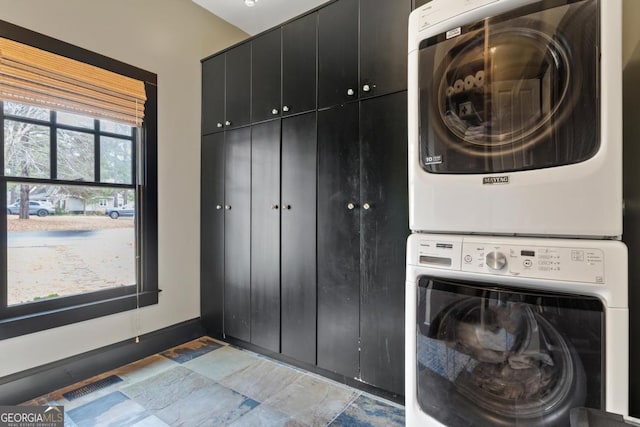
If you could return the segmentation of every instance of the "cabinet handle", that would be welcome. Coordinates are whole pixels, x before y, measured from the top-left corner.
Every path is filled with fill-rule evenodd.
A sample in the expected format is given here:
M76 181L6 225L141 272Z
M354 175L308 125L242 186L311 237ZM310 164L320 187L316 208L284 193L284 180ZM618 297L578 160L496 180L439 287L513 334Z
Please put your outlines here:
M231 210L231 206L229 205L225 205L225 209L227 210Z
M222 128L223 126L223 124L219 122L217 124L217 128Z
M369 210L371 207L372 206L368 203L364 203L363 206L363 207L365 210Z
M355 204L351 202L347 204L347 207L349 210L353 210L355 208Z
M216 210L221 210L222 209L222 205L218 205L220 204L216 205Z
M363 85L363 88L362 88L364 92L368 92L372 89L371 88L368 84Z
M271 209L276 210L279 208L277 204L273 204L271 207Z
M353 96L355 93L353 89L348 89L347 91L347 95L349 96Z
M287 204L286 204L282 206L285 207L283 208L289 210L291 209L291 205Z
M231 124L231 122L227 120L227 121L224 122L225 126L230 126Z
M277 115L279 111L277 110L279 109L274 109L276 108L272 109L271 113L273 114L271 115Z
M289 111L289 107L285 105L285 106L282 107L282 111L287 112Z

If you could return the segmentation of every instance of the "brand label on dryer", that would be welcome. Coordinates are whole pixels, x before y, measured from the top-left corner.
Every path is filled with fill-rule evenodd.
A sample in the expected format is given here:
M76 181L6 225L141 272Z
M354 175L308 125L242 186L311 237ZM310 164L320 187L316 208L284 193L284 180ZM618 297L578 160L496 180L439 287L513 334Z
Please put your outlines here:
M510 182L510 178L507 174L506 176L488 177L484 177L483 180L483 185L490 185L509 184Z
M458 27L458 28L453 29L446 32L446 38L447 40L458 36L462 33L461 28L462 27Z
M424 163L425 165L436 164L441 164L442 162L442 156L440 155L437 155L433 156L426 156L424 159Z

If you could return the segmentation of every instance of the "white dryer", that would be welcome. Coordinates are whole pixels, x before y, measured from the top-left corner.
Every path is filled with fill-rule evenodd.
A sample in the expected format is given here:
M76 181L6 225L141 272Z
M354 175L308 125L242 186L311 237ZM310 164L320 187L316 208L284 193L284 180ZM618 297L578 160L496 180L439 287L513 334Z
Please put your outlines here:
M408 88L410 230L437 232L594 237L619 237L622 233L622 0L434 0L412 12L409 23Z
M628 335L627 256L626 246L619 241L417 234L409 236L407 250L405 403L407 426L568 426L572 408L586 407L626 415L628 410Z

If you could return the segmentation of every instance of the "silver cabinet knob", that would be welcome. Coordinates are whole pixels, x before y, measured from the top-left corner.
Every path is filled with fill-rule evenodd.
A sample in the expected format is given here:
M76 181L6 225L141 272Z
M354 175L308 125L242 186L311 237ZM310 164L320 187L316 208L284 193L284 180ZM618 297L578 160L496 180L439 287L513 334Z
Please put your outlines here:
M280 207L276 204L273 204L271 207L271 209L276 210Z
M289 210L291 209L291 205L287 204L286 204L282 206L285 207L283 208Z
M368 92L372 89L371 88L368 84L363 85L363 88L362 88L364 92Z
M224 122L225 126L230 126L231 124L231 122L227 120L227 121Z
M225 209L227 210L231 210L231 206L229 205L225 205Z
M221 210L222 209L222 205L218 205L220 204L216 205L216 210Z
M289 111L289 107L285 105L285 106L282 107L282 111L287 112Z
M347 207L349 210L353 210L355 208L355 204L351 202L347 204Z
M501 270L507 265L507 260L506 256L502 253L497 251L493 251L486 255L486 264L490 269L495 270Z
M368 203L364 203L363 206L363 207L365 210L369 210L371 207L372 206Z
M349 96L353 96L355 93L353 89L348 89L347 91L347 95Z
M223 126L224 125L220 122L217 123L217 128L222 128Z
M273 114L271 115L277 115L279 111L277 110L279 109L274 109L276 108L272 109L271 113Z

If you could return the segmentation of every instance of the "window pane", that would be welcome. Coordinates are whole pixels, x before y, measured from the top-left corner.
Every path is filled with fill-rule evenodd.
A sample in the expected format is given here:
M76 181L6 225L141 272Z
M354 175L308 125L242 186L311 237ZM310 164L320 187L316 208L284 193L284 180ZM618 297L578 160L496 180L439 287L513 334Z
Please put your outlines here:
M86 128L90 129L94 129L94 119L90 117L75 114L64 112L57 112L57 123L72 126Z
M110 121L106 120L100 120L100 130L103 132L113 133L128 136L132 136L132 127L124 124Z
M95 157L94 140L93 134L66 130L58 130L57 135L57 179L92 181L95 179L95 166L94 161Z
M27 196L30 204L28 219L19 219L18 214L7 214L7 258L8 304L13 305L32 302L44 299L61 297L136 284L135 255L134 189L97 188L82 186L32 185L21 183L9 183L7 187L8 206L20 205L19 198ZM36 207L47 212L38 214Z
M39 120L48 121L50 120L50 110L45 108L27 105L13 102L5 101L4 104L4 113L8 115L12 115L17 116Z
M50 178L50 127L37 125L10 120L4 120L4 150L5 164L4 166L5 174L9 176L14 176L38 178Z
M100 182L127 184L132 184L132 147L133 143L131 140L127 140L109 137L100 137Z

